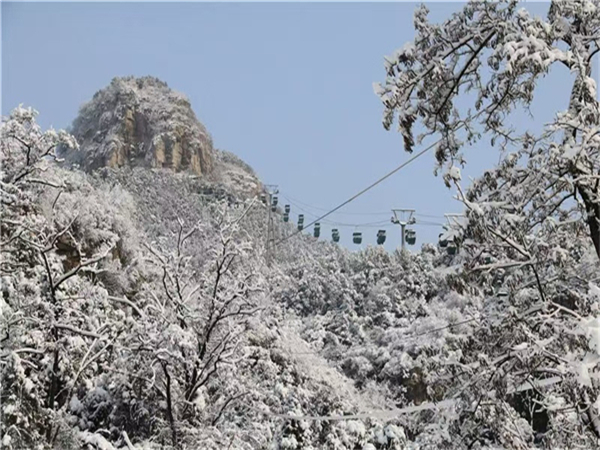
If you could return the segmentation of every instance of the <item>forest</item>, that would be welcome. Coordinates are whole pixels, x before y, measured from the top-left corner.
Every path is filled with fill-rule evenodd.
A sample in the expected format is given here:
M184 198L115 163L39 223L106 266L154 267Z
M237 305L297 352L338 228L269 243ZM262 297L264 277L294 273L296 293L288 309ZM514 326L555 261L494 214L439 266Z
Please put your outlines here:
M428 156L438 176L430 181L447 184L464 207L463 217L444 230L438 243L425 243L416 251L370 246L358 252L299 231L293 222L265 223L265 214L285 215L249 165L231 153L214 148L207 131L195 118L188 101L155 78L116 78L82 107L70 130L41 129L35 108L20 106L3 118L0 133L1 262L0 443L6 450L311 449L368 450L481 449L592 449L600 444L600 111L597 84L600 43L600 3L596 0L554 0L546 17L533 16L516 1L470 2L442 23L430 23L426 5L415 8L416 38L385 59L382 82L374 86L383 108L383 127L400 131L408 157L422 150L425 138L437 139ZM570 72L569 104L538 132L511 127L513 114L533 103L539 82L558 67ZM461 178L466 146L498 154L498 163L472 182Z

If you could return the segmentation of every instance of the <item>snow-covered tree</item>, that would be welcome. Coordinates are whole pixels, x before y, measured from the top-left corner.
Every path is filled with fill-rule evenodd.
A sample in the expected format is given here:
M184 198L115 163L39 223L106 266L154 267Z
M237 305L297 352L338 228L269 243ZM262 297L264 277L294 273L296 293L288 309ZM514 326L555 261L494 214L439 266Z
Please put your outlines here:
M166 240L164 246L157 243L147 245L150 276L156 282L148 283L139 295L136 310L138 316L127 334L123 336L118 358L125 370L124 377L115 377L127 392L128 404L144 402L147 397L155 398L155 403L163 405L160 409L171 444L177 448L185 437L185 431L209 421L217 422L225 409L242 393L230 391L230 398L221 398L227 393L219 391L218 380L225 369L241 357L239 346L246 329L248 320L260 310L264 282L247 235L238 224L248 210L215 206L212 216L212 224L198 224L187 228L180 219L178 232L173 236L174 246ZM210 241L205 266L197 266L188 246L189 240L196 233L203 235ZM147 380L146 385L139 390L126 387L136 384L140 380ZM130 430L130 436L135 437L135 430ZM215 406L210 400L218 398Z
M578 206L577 211L588 227L588 233L600 258L600 172L599 135L600 116L596 83L593 73L593 58L599 52L600 18L598 0L570 0L552 2L546 19L531 15L515 1L491 2L472 1L442 24L431 24L427 18L428 9L423 5L416 10L414 21L417 37L386 60L387 80L375 88L385 105L384 126L389 129L396 118L409 152L414 146L413 124L421 124L425 130L423 134L440 134L442 139L436 151L438 166L448 166L447 181L451 178L453 167L463 163L462 148L466 142L486 147L481 137L491 137L491 146L497 145L505 150L514 149L513 153L505 155L505 164L522 165L510 173L508 180L496 172L498 186L505 192L523 189L520 203L508 207L537 210L539 217L555 216L564 208L571 209L574 202ZM514 109L532 104L537 85L546 74L558 68L564 66L571 71L573 82L569 87L570 101L563 111L557 113L554 121L546 126L540 136L533 136L531 132L522 133L507 124ZM455 103L459 96L473 100L472 108L458 108Z
M2 321L2 443L7 448L21 448L33 446L56 445L68 431L62 419L76 388L86 381L89 366L101 364L113 341L123 330L121 313L109 300L106 288L93 280L108 271L102 264L120 252L125 260L126 247L119 236L118 209L98 195L85 196L77 176L65 176L52 165L58 145L78 146L66 132L42 131L35 121L36 111L19 107L3 122L0 130L2 159Z
M384 126L389 129L396 119L408 152L415 144L413 129L417 125L424 130L417 140L434 133L442 137L436 151L437 169L446 168L444 179L448 186L456 186L458 199L465 204L466 220L456 224L449 233L459 245L459 255L453 259L462 277L487 298L483 305L481 325L473 336L474 342L462 361L470 367L455 379L465 381L461 393L464 409L455 431L470 445L500 444L513 448L524 448L538 441L554 447L566 446L590 448L600 436L600 423L595 403L600 393L600 384L594 374L598 368L594 336L600 251L600 113L592 62L600 47L600 4L596 1L552 1L546 19L532 16L515 1L497 2L472 2L441 24L429 23L425 5L415 12L416 39L386 60L387 80L376 89L385 106ZM533 102L539 81L558 66L565 66L573 75L569 102L540 133L509 126L512 112ZM501 162L465 189L461 183L459 166L465 162L461 150L468 144L489 152L496 145L501 151ZM471 108L458 108L458 98L473 102ZM501 423L512 423L511 427L497 427Z

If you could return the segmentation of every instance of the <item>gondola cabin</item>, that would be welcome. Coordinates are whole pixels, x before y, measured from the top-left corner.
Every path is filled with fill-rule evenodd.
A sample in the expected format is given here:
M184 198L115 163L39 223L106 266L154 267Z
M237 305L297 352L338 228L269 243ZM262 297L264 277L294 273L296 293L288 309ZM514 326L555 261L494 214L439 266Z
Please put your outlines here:
M415 231L411 229L407 229L405 233L405 238L406 242L410 245L414 245L416 242L416 233Z
M338 229L332 229L332 241L336 243L339 242L340 238L339 232Z
M456 254L457 252L457 245L453 242L448 242L448 244L446 248L447 253L452 256Z
M439 236L439 244L440 248L446 248L448 245L448 240L446 239L442 239L443 233L440 233Z
M313 232L313 236L316 238L319 238L320 234L320 223L315 223Z

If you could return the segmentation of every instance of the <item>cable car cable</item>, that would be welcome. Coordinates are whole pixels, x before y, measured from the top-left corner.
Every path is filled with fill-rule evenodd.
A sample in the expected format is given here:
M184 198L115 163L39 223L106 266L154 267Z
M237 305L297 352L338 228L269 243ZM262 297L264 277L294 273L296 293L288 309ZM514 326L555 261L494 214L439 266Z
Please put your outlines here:
M349 223L339 222L328 220L323 220L322 223L339 226L354 227L374 227L387 224L390 221L386 220L381 220L376 222L356 223ZM284 195L281 195L285 198L294 206L304 213L313 217L319 217L317 214L313 213L291 201L292 200Z
M307 228L332 214L362 195L399 171L429 151L434 148L444 140L444 138L440 138L392 170L350 198L331 210L327 212L306 226ZM299 234L302 230L297 230L297 231L281 239L272 245L276 246ZM452 131L455 132L464 127L470 121L466 119L459 123ZM468 119L472 120L485 112L489 108L484 108Z
M293 204L296 203L312 209L324 211L328 211L328 209L311 205L288 196L281 194L281 196L285 198ZM388 215L389 211L384 212L340 212L337 214L344 215L368 215L372 216L379 215ZM301 209L298 205L296 205Z
M381 220L376 222L356 223L352 223L338 222L331 220L325 220L321 222L332 225L352 227L362 227L377 226L387 224L389 220ZM318 214L313 213L302 207L296 204L289 198L282 195L284 197L294 206L305 213L311 216L315 217L319 217ZM369 213L365 213L366 216Z
M339 205L323 215L308 225L307 228L315 223L320 221L354 200L393 175L432 149L442 141L442 139L440 139L419 152L370 185ZM298 234L301 231L297 231L274 243L274 247L285 241Z
M438 219L444 219L445 217L446 216L432 215L421 213L416 212L413 214L417 217L431 218Z
M297 207L297 208L306 212L306 208L315 210L328 211L328 209L311 205L284 194L279 195L285 198L292 204ZM338 212L338 214L343 215L363 215L367 216L388 215L389 211L385 212ZM445 216L439 215L435 215L424 213L415 212L413 216L418 217L437 219L445 219ZM310 214L316 217L318 217L317 214Z

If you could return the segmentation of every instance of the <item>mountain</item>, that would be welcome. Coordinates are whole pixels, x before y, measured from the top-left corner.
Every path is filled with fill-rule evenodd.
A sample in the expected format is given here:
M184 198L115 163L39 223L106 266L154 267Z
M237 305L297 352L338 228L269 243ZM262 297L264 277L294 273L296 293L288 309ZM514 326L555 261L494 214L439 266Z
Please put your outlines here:
M171 174L180 173L182 182L196 184L196 190L222 197L229 195L245 198L256 196L262 192L262 184L253 169L233 153L214 148L212 139L206 128L198 121L189 101L185 96L169 88L164 81L149 76L139 77L115 77L108 86L96 92L91 100L83 105L73 122L71 132L79 144L79 151L65 150L62 155L71 167L79 167L88 173L107 168L124 182L136 182L130 179L132 173L138 174L147 182L154 172L145 172L137 169L167 170ZM173 178L155 175L163 181L170 182Z
M166 83L156 78L147 76L139 78L132 77L114 78L107 87L97 92L92 99L81 107L78 117L73 122L72 133L85 151L69 154L71 161L77 163L85 170L92 170L103 167L141 166L155 168L167 168L177 171L188 171L197 175L210 175L214 170L214 151L211 137L206 129L197 119L187 98L169 88Z

